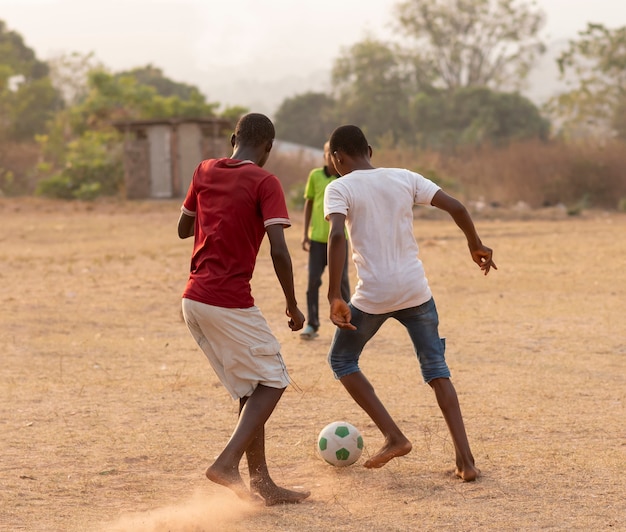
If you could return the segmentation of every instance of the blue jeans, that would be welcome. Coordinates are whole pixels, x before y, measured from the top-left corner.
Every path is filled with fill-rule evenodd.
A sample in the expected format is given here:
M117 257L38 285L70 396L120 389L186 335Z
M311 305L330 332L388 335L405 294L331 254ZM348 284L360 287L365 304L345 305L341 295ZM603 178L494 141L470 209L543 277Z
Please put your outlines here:
M392 318L396 319L406 328L413 343L415 352L419 362L423 379L427 383L437 378L450 378L450 372L445 360L445 339L439 337L438 328L438 314L433 298L421 305L384 314L370 314L363 312L349 304L352 315L351 323L356 326L356 330L337 329L328 356L328 360L337 380L354 372L360 371L358 363L362 350L387 319Z

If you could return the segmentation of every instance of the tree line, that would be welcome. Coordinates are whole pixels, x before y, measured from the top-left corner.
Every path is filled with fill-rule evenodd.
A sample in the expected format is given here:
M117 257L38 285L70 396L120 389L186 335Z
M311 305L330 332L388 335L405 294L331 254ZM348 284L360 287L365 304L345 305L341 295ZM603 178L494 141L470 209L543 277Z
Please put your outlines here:
M396 4L394 17L398 42L390 43L369 37L344 50L332 67L331 88L328 92L299 94L284 101L276 113L276 126L294 141L317 146L322 144L335 123L353 123L362 125L369 138L383 146L403 146L447 151L459 146L506 143L514 140L580 137L593 134L626 138L626 27L611 30L599 24L590 23L557 59L561 77L572 80L573 87L553 98L540 108L520 93L530 71L546 47L538 35L545 23L545 16L535 3L510 0L406 0Z
M557 60L561 74L572 85L541 108L519 93L531 68L545 47L539 36L546 19L535 3L512 0L405 0L397 3L393 11L397 40L388 43L369 36L342 51L331 69L331 89L327 92L308 92L285 99L274 116L279 138L320 148L337 123L355 123L362 127L375 146L389 149L435 150L448 155L466 147L505 146L513 141L567 139L591 135L626 139L626 27L614 29L589 22ZM20 35L0 20L0 194L38 193L56 197L85 199L118 192L123 175L120 133L111 124L120 120L222 116L234 120L248 109L239 106L220 110L219 103L209 102L197 87L168 79L158 67L150 65L113 73L89 54L72 53L47 61L39 60Z

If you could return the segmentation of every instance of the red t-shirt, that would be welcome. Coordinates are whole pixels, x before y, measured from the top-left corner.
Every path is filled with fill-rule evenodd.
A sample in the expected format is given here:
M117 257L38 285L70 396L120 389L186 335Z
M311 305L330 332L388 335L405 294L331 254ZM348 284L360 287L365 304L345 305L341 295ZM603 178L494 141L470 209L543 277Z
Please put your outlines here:
M281 224L287 228L290 224L283 190L278 178L250 161L239 161L226 158L204 160L195 170L192 181L182 207L183 212L189 215L195 215L194 244L189 278L182 297L216 306L231 308L248 308L254 305L250 284L260 246L265 234L265 228L270 225Z

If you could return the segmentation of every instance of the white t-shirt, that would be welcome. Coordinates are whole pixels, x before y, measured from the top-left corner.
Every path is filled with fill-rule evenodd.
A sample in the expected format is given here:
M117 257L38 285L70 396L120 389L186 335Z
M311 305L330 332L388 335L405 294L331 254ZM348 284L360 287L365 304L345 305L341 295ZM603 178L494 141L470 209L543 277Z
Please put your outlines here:
M344 214L353 252L352 258L356 267L358 282L350 302L357 308L369 314L380 314L420 305L429 300L432 296L421 261L418 257L419 249L413 233L413 206L417 204L429 204L440 187L419 174L400 168L377 168L375 169L354 171L330 183L325 191L324 202L325 217L335 213Z

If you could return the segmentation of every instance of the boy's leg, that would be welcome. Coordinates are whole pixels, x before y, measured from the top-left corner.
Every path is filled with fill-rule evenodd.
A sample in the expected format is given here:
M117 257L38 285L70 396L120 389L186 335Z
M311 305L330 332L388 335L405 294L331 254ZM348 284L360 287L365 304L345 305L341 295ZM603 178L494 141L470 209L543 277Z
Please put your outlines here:
M385 442L382 448L363 464L368 468L379 468L383 466L393 458L408 454L413 446L401 431L376 394L374 388L362 372L358 371L342 377L340 381L359 406L366 412L385 436Z
M457 396L455 389L450 380L450 373L445 358L445 340L440 338L438 329L439 321L436 307L433 298L422 305L395 312L394 317L406 327L413 343L424 379L433 389L454 443L456 459L456 474L465 481L475 480L479 474L479 470L474 466L474 459L471 453Z
M210 480L230 488L243 498L251 497L239 473L239 465L244 452L248 454L248 462L252 472L251 479L269 478L265 461L264 425L274 410L289 381L285 366L279 351L280 346L258 309L223 309L183 299L183 314L192 334L202 349L220 379L234 398L240 397L239 420L225 448L212 465L207 469L206 474ZM282 492L272 494L273 503L296 497L293 493L286 493ZM269 385L258 384L249 397L241 395L250 390L250 381L255 376ZM266 355L276 353L274 357L263 356L264 362L259 365L259 356L250 358L254 345L254 352L261 352ZM225 368L225 358L228 358L229 372ZM229 346L223 353L222 346ZM304 498L301 493L297 495L300 499Z
M429 384L435 392L438 403L448 427L455 447L456 465L456 475L465 481L474 481L480 474L480 470L476 467L467 436L456 391L452 383L449 378L438 378L429 382Z
M305 499L310 495L309 491L302 492L290 490L277 486L270 477L266 461L265 452L265 431L262 427L246 450L246 454L250 479L250 483L251 491L259 494L264 499L267 506L289 503L298 503Z
M327 245L323 243L312 241L310 245L309 253L308 274L308 280L306 296L307 298L307 330L310 326L314 334L320 327L319 317L319 290L322 284L322 276L327 264L327 254L326 256ZM315 335L309 334L310 338Z
M385 442L382 448L363 465L369 468L377 468L381 467L394 457L405 455L411 450L411 444L401 431L376 394L372 385L359 369L358 362L361 353L365 345L374 335L386 320L388 315L375 315L364 313L349 303L352 316L351 323L356 326L356 330L337 329L329 353L329 361L335 375L360 407L367 413L384 435Z
M262 433L264 426L284 392L284 388L273 388L262 385L258 385L254 392L245 402L241 410L237 425L226 446L211 466L206 470L206 475L209 480L229 488L242 498L250 498L250 492L246 487L239 473L239 464L244 453L250 446L257 435Z

